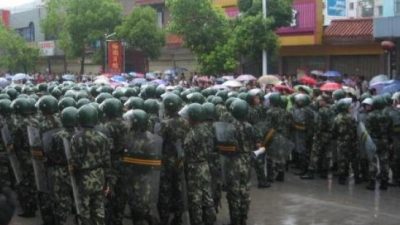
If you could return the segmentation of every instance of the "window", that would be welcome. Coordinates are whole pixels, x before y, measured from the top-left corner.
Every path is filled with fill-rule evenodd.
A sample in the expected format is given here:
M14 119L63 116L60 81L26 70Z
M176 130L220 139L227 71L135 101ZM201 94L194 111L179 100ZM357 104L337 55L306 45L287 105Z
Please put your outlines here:
M163 16L165 16L162 14L165 14L161 11L157 11L157 24L161 29L163 26L164 20Z
M400 15L400 0L394 0L394 11L395 15Z
M377 14L378 12L377 16L379 17L383 15L383 6L378 6L378 10Z
M20 36L26 40L26 41L31 42L35 41L35 28L33 22L29 23L28 27L25 27L16 29L16 31Z
M351 2L349 5L349 9L352 10L354 10L354 2Z

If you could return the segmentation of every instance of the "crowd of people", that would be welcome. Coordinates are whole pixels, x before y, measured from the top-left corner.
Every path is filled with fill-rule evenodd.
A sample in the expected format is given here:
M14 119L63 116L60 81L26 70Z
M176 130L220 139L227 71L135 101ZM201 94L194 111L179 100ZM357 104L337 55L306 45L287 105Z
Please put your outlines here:
M219 210L223 192L226 192L231 225L246 225L250 203L250 185L252 166L255 170L259 188L269 188L273 182L285 182L285 174L289 169L304 179L327 178L330 173L336 176L339 184L345 185L352 170L356 185L365 182L368 189L379 188L384 191L391 185L400 185L400 93L378 95L371 89L358 96L341 88L334 91L322 91L316 87L301 86L294 92L256 84L238 88L189 87L156 85L152 83L113 87L104 84L65 82L51 82L36 84L11 84L0 91L0 122L2 142L0 152L0 187L12 187L17 193L22 217L35 217L38 208L44 225L65 225L68 217L73 216L82 225L122 225L127 205L130 210L129 218L136 224L146 224L177 225L189 222L193 225L214 225ZM388 176L391 169L393 176Z

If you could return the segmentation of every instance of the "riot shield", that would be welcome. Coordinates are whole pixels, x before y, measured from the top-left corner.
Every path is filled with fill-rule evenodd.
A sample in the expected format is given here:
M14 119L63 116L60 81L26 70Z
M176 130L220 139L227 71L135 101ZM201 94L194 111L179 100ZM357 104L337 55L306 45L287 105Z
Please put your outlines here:
M60 128L55 128L57 129L54 129L47 131L42 134L42 141L43 149L44 153L50 152L51 150L51 142L54 135L59 131L60 131Z
M44 153L42 148L42 144L40 134L40 132L38 128L30 126L28 126L27 129L28 135L28 139L31 150L32 162L35 178L36 186L38 191L41 192L49 193L50 189L48 183L47 171L44 165Z
M131 196L129 197L130 201L133 201L133 204L141 207L134 207L133 214L143 215L149 212L153 217L158 217L157 205L158 201L160 180L161 158L163 139L159 136L148 132L144 132L135 134L135 137L129 140L122 160L125 165L125 181L128 185L128 192Z
M376 146L365 127L364 123L363 122L359 122L357 128L357 134L361 148L362 153L366 153L370 161L371 160L372 160L376 154Z
M294 143L279 133L275 133L268 147L267 146L268 155L273 159L280 161L286 161L291 153L292 151L295 147Z
M232 154L237 152L237 141L235 135L236 131L234 125L230 123L226 122L216 122L213 124L214 130L215 132L217 149L218 149L220 153L225 154Z
M1 134L3 142L6 148L9 161L12 168L15 179L17 184L19 184L21 182L22 178L22 173L19 161L13 148L12 138L7 124L4 124L1 130Z
M75 204L76 212L78 216L79 216L81 212L80 207L80 199L77 184L76 179L74 174L70 169L70 175L71 187L73 192L73 196ZM65 138L63 138L63 142L65 155L68 163L68 167L71 168L72 166L70 162L71 160L70 142Z

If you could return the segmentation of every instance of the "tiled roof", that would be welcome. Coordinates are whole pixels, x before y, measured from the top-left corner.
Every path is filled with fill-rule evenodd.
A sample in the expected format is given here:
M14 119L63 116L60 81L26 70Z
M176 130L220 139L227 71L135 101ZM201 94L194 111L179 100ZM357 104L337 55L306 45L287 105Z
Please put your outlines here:
M372 18L363 18L361 19L353 19L337 20L333 20L329 26L325 28L324 33L324 40L331 41L350 41L354 40L373 41L373 22Z

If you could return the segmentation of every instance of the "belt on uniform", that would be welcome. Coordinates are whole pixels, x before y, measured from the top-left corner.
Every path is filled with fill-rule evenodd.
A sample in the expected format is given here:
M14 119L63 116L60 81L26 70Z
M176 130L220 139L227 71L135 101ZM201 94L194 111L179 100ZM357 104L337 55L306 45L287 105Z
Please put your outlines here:
M126 157L126 156L122 158L122 160L124 163L137 165L146 166L161 166L161 160L159 160L143 159L131 157Z
M42 149L37 148L33 148L31 151L32 157L36 159L42 160L44 157L44 155Z
M307 128L303 125L299 124L294 124L294 127L299 130L304 130Z
M222 152L228 153L232 153L237 151L236 146L232 145L217 145L217 149Z
M400 126L396 126L398 127L394 127L393 130L394 133L400 133Z

